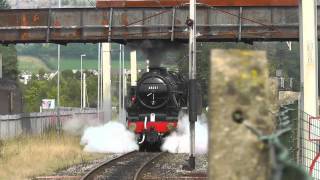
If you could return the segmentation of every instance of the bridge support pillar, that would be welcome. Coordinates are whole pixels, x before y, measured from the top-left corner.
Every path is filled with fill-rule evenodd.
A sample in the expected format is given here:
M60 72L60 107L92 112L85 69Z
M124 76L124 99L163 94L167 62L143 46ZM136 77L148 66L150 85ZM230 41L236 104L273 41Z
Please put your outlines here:
M102 43L102 85L103 91L102 89L103 95L103 106L104 118L104 122L111 121L112 117L111 89L111 68L110 64L111 60L111 43Z
M137 57L135 49L134 51L131 51L130 54L130 63L131 71L130 69L131 77L131 86L137 86Z
M300 57L301 91L301 110L308 114L312 116L319 116L318 97L318 51L317 42L318 44L317 35L317 1L313 0L306 1L304 0L299 0L299 9L300 33L299 37L300 47ZM301 152L300 156L302 165L304 165L308 171L315 154L314 150L319 151L316 147L312 147L316 144L308 140L308 120L304 118L300 118L302 122L298 123L301 124L300 130L302 130L300 137L302 147L300 147Z

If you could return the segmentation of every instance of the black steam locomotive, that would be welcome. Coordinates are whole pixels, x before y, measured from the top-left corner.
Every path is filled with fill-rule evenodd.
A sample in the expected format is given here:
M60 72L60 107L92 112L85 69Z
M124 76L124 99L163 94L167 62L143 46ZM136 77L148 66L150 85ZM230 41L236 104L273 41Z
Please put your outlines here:
M161 144L163 138L171 132L177 127L178 117L179 112L182 108L187 106L188 87L186 79L180 74L174 72L168 71L164 68L150 68L149 72L144 73L137 83L137 87L131 87L130 91L128 94L126 106L127 114L127 122L128 128L137 134L140 148L144 148L155 147Z

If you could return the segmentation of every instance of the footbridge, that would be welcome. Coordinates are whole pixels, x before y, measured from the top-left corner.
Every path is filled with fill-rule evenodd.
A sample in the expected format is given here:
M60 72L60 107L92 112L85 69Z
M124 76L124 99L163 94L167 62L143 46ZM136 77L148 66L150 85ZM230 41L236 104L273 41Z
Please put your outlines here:
M155 40L160 39L174 41L188 41L188 29L185 23L189 15L189 10L187 5L178 5L171 7L164 6L158 7L130 7L74 8L52 9L18 9L0 10L0 43L4 44L25 43L42 43L42 42L63 44L71 42L123 42L137 40L151 39ZM299 10L298 6L210 6L199 3L197 11L197 37L198 41L273 41L298 40L299 36Z

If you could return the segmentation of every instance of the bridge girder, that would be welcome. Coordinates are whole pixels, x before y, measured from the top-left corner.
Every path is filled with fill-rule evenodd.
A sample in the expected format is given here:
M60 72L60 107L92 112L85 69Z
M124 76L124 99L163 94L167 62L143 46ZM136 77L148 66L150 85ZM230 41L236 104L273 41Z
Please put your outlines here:
M75 42L105 42L109 41L118 42L123 42L149 39L156 40L188 41L188 32L185 23L188 17L188 7L170 8L163 8L77 8L55 9L22 9L0 10L0 43L4 44L19 43L43 43L45 42L61 44ZM299 36L299 20L297 7L213 7L203 6L198 8L197 13L197 25L198 41L244 41L248 42L257 41L269 41L298 40Z

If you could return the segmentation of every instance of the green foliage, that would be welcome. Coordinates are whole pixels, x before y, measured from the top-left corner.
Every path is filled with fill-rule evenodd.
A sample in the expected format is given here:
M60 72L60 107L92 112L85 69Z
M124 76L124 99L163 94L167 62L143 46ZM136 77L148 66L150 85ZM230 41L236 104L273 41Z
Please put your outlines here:
M11 45L9 46L2 46L1 44L0 49L0 54L2 54L3 75L3 78L12 80L16 80L18 75L17 62L17 56L15 47Z
M0 54L2 54L3 78L12 80L16 80L18 75L17 62L17 53L15 47L16 46L9 45L11 46L6 46L0 45ZM10 7L6 0L0 0L0 9L9 9Z
M23 87L24 103L26 113L27 112L35 112L39 111L39 108L41 104L42 99L56 99L57 95L57 79L56 77L50 80L45 80L41 75L38 77L33 76L31 81ZM70 69L65 71L61 72L60 87L60 106L67 107L80 107L80 73L74 74ZM96 107L97 102L97 77L89 72L85 72L87 75L87 85L88 99L89 107ZM41 74L44 72L39 72Z
M9 9L10 7L8 3L7 4L7 0L0 0L0 9Z
M197 50L198 48L197 59L197 78L201 83L204 99L204 105L207 105L208 95L208 86L210 70L210 49L238 49L259 50L266 51L268 60L269 70L269 75L274 77L275 75L276 69L282 69L285 77L289 77L294 78L294 89L299 90L300 74L299 47L299 43L293 42L291 52L285 42L258 42L253 44L237 43L232 42L228 43L224 42L225 43L198 43ZM184 73L188 78L188 72L189 66L187 53L187 49L181 53L178 61L178 65L179 71Z

